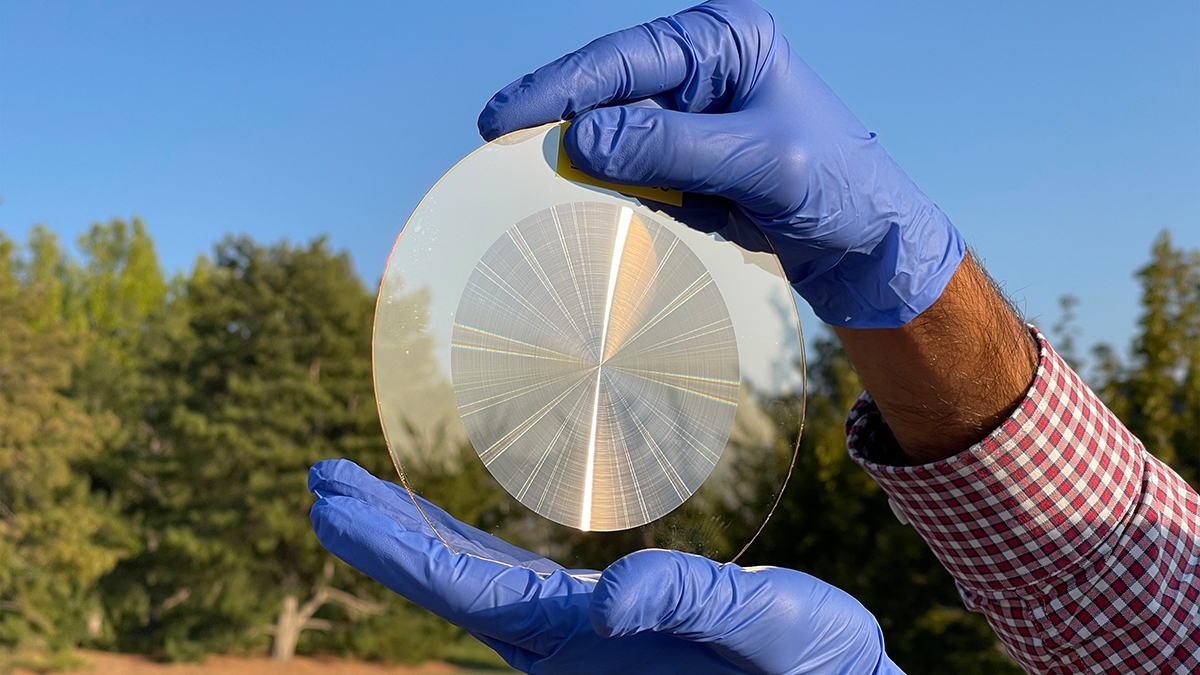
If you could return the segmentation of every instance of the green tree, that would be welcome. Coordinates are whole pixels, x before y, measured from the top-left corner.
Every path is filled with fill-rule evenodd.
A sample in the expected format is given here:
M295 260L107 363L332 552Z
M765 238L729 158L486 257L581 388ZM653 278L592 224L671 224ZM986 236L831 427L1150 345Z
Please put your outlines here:
M13 242L0 235L0 666L16 663L41 668L63 663L79 640L99 632L100 603L94 583L113 567L128 548L127 531L109 501L92 492L89 478L79 465L97 455L117 428L115 417L102 411L91 411L67 395L74 370L82 364L93 337L62 317L68 292L63 280L68 268L53 236L39 226L30 234L28 258L18 260Z
M1071 294L1065 294L1058 299L1061 318L1049 329L1054 340L1055 348L1058 353L1070 367L1078 372L1082 370L1084 363L1077 353L1077 340L1080 332L1075 311L1080 302L1078 298Z
M83 261L67 266L62 277L67 291L63 307L64 318L73 324L84 326L92 338L81 363L76 367L70 395L90 410L110 413L119 420L118 430L107 439L102 451L85 463L94 491L104 494L122 509L123 520L133 533L129 555L140 553L153 540L143 528L144 514L138 507L155 488L167 443L156 423L173 404L172 378L167 375L179 336L187 332L180 302L172 302L182 296L183 282L181 275L168 284L160 267L152 240L140 218L127 222L115 219L105 224L96 223L78 239ZM110 648L120 642L112 629L112 598L105 592L104 631L90 645Z
M1162 231L1152 246L1150 262L1136 273L1142 287L1140 329L1132 345L1132 358L1128 366L1123 365L1111 347L1101 345L1093 349L1100 381L1096 390L1108 406L1145 445L1150 452L1173 468L1194 487L1200 487L1200 250L1186 251L1173 247L1169 231Z
M143 384L140 380L146 345L166 309L168 290L152 241L141 220L135 217L130 223L115 219L106 224L94 224L79 240L84 264L70 266L65 275L68 297L64 304L64 318L74 323L82 323L94 337L74 382L73 394L92 409L112 411L120 416L127 427L136 426L139 421Z
M126 458L139 483L139 497L128 509L145 527L145 548L106 579L105 590L121 630L120 648L160 653L169 658L194 658L206 652L259 647L275 636L273 652L279 659L289 659L306 628L336 632L345 621L397 607L378 602L379 589L322 550L306 517L312 500L306 489L307 470L315 461L348 456L381 476L393 471L379 429L371 382L369 345L374 300L355 276L348 256L332 254L322 239L307 246L261 246L243 237L219 243L212 259L202 258L168 312L182 328L164 333L162 353L145 366L157 385L143 403L145 421L158 445ZM321 645L320 638L302 644Z

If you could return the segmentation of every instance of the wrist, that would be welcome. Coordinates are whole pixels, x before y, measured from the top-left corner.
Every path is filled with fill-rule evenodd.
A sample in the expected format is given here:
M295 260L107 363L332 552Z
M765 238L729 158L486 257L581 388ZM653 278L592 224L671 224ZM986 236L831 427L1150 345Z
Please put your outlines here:
M975 262L967 255L956 270L941 297L916 319L898 328L862 330L834 327L849 357L911 465L941 460L964 450L996 429L1024 398L1035 376L1038 359L1037 347L1029 333Z

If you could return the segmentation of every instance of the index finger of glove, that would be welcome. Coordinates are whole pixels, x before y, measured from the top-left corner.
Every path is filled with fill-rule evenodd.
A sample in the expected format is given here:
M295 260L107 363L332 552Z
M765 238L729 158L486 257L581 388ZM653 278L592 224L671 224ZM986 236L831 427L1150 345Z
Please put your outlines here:
M683 112L734 112L746 105L756 81L779 49L787 50L786 43L777 41L773 17L751 0L712 0L689 10L599 38L578 51L569 54L508 85L493 97L479 117L479 132L488 142L510 132L559 120L569 120L586 111L613 103L626 103L652 97L661 105Z
M681 37L672 24L672 18L659 20L606 35L513 82L495 94L485 107L478 120L479 130L484 139L490 141L510 132L564 119L571 119L579 113L614 102L641 99L674 89L682 83L687 74L688 65Z
M364 503L350 497L334 496L317 500L310 515L316 535L323 546L333 554L395 592L464 629L542 654L549 653L582 624L586 626L590 586L561 572L544 577L531 570L452 552L438 539L405 530L398 523Z
M396 521L406 530L433 535L432 530L417 508L413 498L402 487L377 478L353 462L346 460L325 460L314 465L310 470L308 480L308 489L320 498L335 496L347 496L363 502Z
M520 565L548 575L562 566L455 519L439 507L395 484L379 479L349 460L325 460L313 466L309 475L309 489L319 497L345 496L360 501L396 522L403 530L443 538L455 551L514 565Z

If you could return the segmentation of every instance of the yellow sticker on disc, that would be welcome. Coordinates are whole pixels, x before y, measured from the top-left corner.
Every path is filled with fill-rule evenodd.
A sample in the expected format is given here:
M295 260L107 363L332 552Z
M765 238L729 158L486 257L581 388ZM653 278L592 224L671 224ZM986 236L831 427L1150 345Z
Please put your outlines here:
M561 126L556 173L560 176L574 182L612 190L629 196L647 199L676 206L682 206L683 193L666 187L644 187L614 184L593 177L585 173L573 164L567 154L562 139L570 122L564 122Z

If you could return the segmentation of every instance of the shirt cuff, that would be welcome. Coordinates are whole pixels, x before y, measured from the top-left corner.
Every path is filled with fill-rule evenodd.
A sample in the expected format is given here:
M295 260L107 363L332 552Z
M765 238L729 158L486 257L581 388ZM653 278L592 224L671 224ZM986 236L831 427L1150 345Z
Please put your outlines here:
M999 592L1040 582L1055 574L1065 562L1088 558L1103 551L1123 529L1136 507L1143 470L1139 445L1035 329L1030 327L1039 345L1039 362L1035 381L1012 415L987 437L951 458L924 465L903 466L903 455L870 395L863 393L846 421L849 453L889 495L895 510L910 522L961 586L974 590Z

